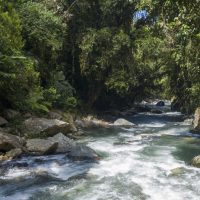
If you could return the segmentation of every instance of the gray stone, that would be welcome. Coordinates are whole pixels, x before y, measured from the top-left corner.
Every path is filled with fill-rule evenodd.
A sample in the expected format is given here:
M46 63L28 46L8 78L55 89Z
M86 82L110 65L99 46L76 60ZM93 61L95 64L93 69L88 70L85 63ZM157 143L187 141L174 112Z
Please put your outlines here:
M194 130L198 132L198 130L200 134L200 108L197 108L195 112L193 123L193 126Z
M71 139L67 137L61 133L58 134L53 137L48 138L48 140L52 141L53 142L57 142L58 144L56 151L56 153L65 153L69 152L72 147L75 146L75 142Z
M122 119L118 119L114 122L114 126L119 126L130 127L135 126L135 124L126 120L127 119L124 119L120 118Z
M94 150L90 148L85 145L81 144L76 144L78 145L73 146L70 150L68 154L68 157L72 158L71 159L79 161L86 160L96 161L99 160L99 156L98 155Z
M23 143L22 139L21 139L18 137L14 135L2 132L0 132L0 150L1 152L5 152L9 151L13 149L20 148L21 150Z
M27 139L26 145L27 151L32 154L37 155L46 155L55 153L57 148L58 144L59 143L55 142L45 139L29 139L28 141Z
M69 133L74 131L74 129L69 123L59 120L55 119L37 118L30 118L26 120L25 119L22 131L23 132L28 135L32 135L30 136L34 138L37 137L49 137L53 136L58 133L61 132L65 134Z

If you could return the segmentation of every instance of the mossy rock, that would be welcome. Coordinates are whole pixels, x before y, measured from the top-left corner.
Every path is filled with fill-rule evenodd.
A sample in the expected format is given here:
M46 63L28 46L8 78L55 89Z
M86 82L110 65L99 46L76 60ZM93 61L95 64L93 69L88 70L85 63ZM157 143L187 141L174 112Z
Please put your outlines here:
M191 162L192 166L196 167L199 168L200 168L200 155L197 156L192 159L192 164Z
M172 169L170 174L168 175L171 176L179 176L185 173L185 168L181 167L176 168Z

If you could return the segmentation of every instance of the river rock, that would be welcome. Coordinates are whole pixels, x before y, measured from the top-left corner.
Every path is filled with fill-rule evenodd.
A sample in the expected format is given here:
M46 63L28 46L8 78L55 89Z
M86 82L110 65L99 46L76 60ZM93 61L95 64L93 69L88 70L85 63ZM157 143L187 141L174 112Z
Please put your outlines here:
M63 112L64 111L57 110L53 110L48 113L48 117L51 119L57 119L62 121L67 122L71 125L72 132L76 132L77 130L77 129L74 122L74 118L72 114Z
M200 155L197 156L192 159L192 165L196 167L200 168Z
M45 155L54 154L56 151L58 144L59 143L55 142L45 139L28 139L26 143L26 146L27 150L30 154L39 155Z
M193 128L192 132L195 133L199 133L200 135L200 107L196 109L193 122Z
M118 119L114 122L114 126L120 126L131 127L136 125L134 124L133 123L126 120L126 119L120 118L122 119Z
M89 160L94 161L99 160L99 156L98 155L94 150L89 147L85 146L87 145L79 144L77 144L71 148L68 154L68 157L72 159L73 160L81 161L85 160Z
M171 176L179 176L185 173L185 168L181 167L176 168L172 169L170 174L168 175Z
M21 150L23 143L22 139L14 135L2 132L0 132L0 152L7 152L13 149L20 148Z
M7 120L0 116L0 126L3 126L7 124L9 122Z
M72 147L76 145L74 141L71 139L67 137L61 133L58 134L53 137L48 138L49 141L50 139L50 141L58 143L56 150L56 153L65 153L69 152Z
M29 136L34 137L32 138L40 137L45 138L43 137L48 137L53 136L58 133L61 132L65 134L69 133L74 131L74 129L69 123L59 120L55 119L37 118L30 118L24 121L24 123L22 132L23 132Z
M165 106L165 102L163 101L158 101L156 104L156 106Z

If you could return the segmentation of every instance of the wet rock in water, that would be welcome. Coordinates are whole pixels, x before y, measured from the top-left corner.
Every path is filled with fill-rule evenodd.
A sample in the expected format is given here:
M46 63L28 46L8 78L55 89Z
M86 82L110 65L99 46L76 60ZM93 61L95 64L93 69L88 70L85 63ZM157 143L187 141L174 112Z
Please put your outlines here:
M99 160L99 156L98 155L94 150L90 148L85 145L81 144L77 144L71 148L69 154L68 152L68 157L72 159L73 160L80 161L87 160L94 161Z
M45 139L29 139L28 141L27 139L26 146L27 150L30 154L37 155L45 155L54 154L56 151L58 144L59 143L55 142Z
M4 114L4 116L7 120L11 120L16 118L20 116L20 113L17 111L12 109L9 109L5 110L3 114Z
M156 106L165 106L165 102L163 101L158 101L156 104Z
M58 133L61 132L65 134L72 132L75 132L74 127L71 126L71 124L60 120L55 119L37 118L30 118L26 120L25 119L22 131L23 132L29 136L34 138L39 137L49 137L53 136Z
M67 137L61 133L58 134L53 137L48 138L48 140L49 140L53 142L57 142L58 144L57 148L56 149L56 153L64 153L69 152L70 148L73 148L71 147L75 146L75 142L71 139Z
M200 168L200 155L195 157L192 159L192 165L195 167Z
M0 131L0 152L7 152L13 149L19 148L22 149L23 141L22 139L14 135L3 132Z
M200 134L200 108L197 108L195 112L193 123L193 130L192 128L191 132L196 134Z
M31 171L32 176L46 177L48 177L49 176L48 171L47 171L44 169L38 169L36 170L32 172Z
M126 120L127 119L120 118L122 119L117 119L114 123L113 125L116 126L122 126L127 127L131 127L135 126L135 124Z
M7 124L9 122L7 120L0 116L0 126L3 126Z
M176 168L172 169L170 174L168 175L171 176L179 176L185 173L185 168L181 167Z

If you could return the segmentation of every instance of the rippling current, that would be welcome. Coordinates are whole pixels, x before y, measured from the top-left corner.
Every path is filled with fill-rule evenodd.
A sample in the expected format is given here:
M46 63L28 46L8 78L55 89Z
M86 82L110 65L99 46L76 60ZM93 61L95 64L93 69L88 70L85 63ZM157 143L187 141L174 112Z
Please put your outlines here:
M0 199L3 200L200 200L200 170L189 165L193 156L200 154L200 138L189 133L190 123L180 121L180 113L167 113L160 115L145 113L147 114L138 114L128 119L138 125L134 128L126 129L96 129L88 131L86 137L81 141L94 149L101 155L101 159L98 163L82 162L72 162L64 155L22 158L18 160L2 163L0 169ZM172 170L178 168L178 173Z

